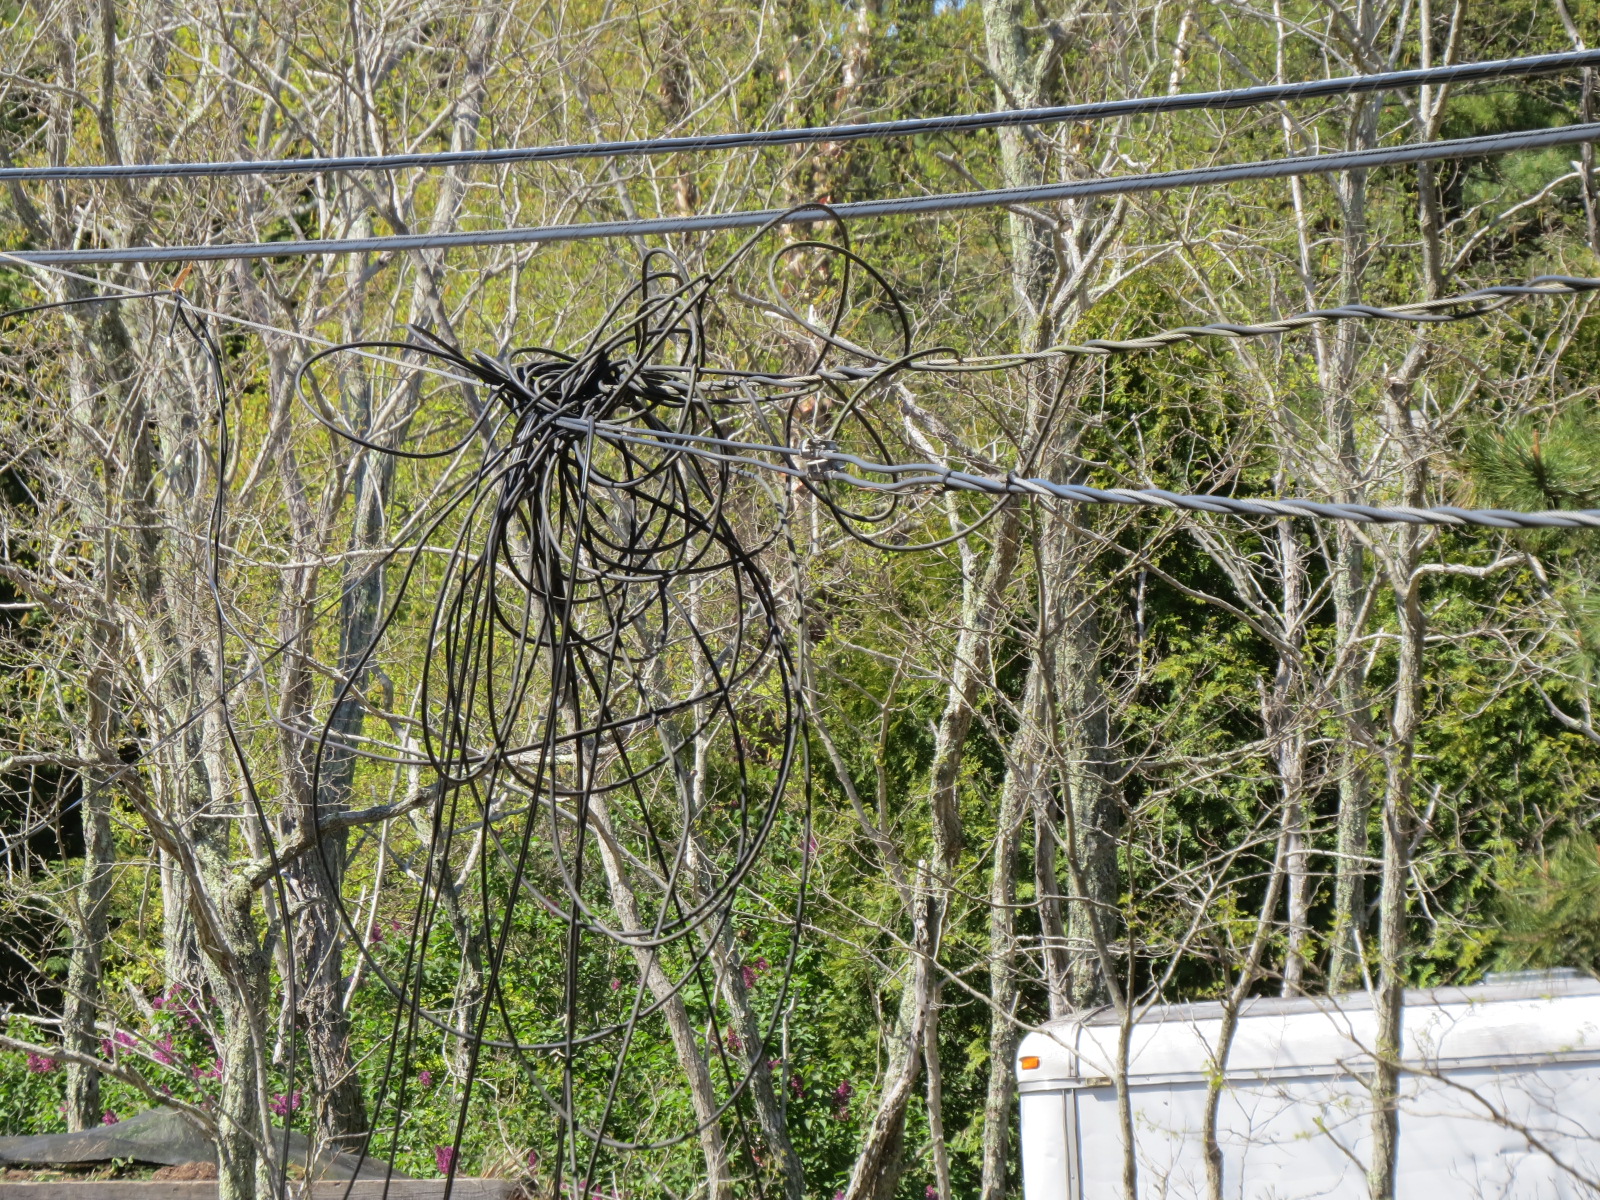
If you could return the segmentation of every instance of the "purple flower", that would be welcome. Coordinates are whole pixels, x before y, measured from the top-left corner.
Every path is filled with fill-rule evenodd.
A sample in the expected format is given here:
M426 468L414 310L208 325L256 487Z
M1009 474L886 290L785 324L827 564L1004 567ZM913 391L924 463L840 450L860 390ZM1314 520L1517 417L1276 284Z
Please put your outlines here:
M431 1087L433 1081L431 1071L427 1069L423 1069L418 1074L417 1078L419 1086L425 1089Z
M115 1112L108 1110L103 1113L101 1123L104 1125L113 1125L118 1123L119 1119Z
M269 1108L276 1115L280 1117L287 1117L301 1106L302 1094L298 1089L290 1096L280 1094L274 1095L269 1102Z
M433 1148L437 1170L442 1174L451 1174L456 1164L457 1152L453 1146L437 1145Z
M938 1189L932 1184L926 1186L925 1193L926 1200L937 1200L938 1194Z
M726 1032L725 1039L725 1044L728 1051L736 1054L741 1052L743 1047L742 1041L736 1032L730 1029Z
M156 1045L152 1052L156 1061L164 1065L171 1065L176 1061L175 1054L176 1054L172 1038L168 1036L161 1039Z
M847 1081L843 1081L834 1092L835 1108L835 1117L842 1120L849 1115L849 1101L853 1093L853 1086Z
M26 1059L26 1069L29 1074L45 1074L53 1072L58 1068L59 1064L55 1059L46 1056L30 1053Z
M844 1200L844 1196L845 1194L843 1190L837 1190L834 1195L833 1200Z
M792 1074L789 1079L789 1086L793 1094L797 1099L803 1097L803 1086L801 1078L797 1072Z
M530 1149L527 1156L527 1164L530 1171L537 1171L540 1161L540 1157L537 1150Z
M382 928L378 923L374 922L371 926L369 932L369 944L373 945L377 945L382 943L384 936Z
M200 1023L197 1008L184 999L184 989L178 985L174 985L163 995L152 1000L152 1007L158 1010L164 1010L178 1013L185 1017L189 1026L198 1027Z
M755 986L757 980L757 976L755 971L751 965L747 964L741 967L741 973L744 985L747 989Z
M616 991L620 990L622 986L621 979L613 977L610 982L610 986L611 990Z

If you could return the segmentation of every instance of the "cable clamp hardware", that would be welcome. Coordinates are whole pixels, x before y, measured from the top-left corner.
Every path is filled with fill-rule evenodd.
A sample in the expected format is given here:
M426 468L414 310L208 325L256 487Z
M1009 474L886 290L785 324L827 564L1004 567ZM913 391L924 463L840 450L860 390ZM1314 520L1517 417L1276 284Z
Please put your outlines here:
M807 438L802 442L800 458L809 480L820 482L825 481L834 466L830 456L838 453L840 448L835 440L823 438Z

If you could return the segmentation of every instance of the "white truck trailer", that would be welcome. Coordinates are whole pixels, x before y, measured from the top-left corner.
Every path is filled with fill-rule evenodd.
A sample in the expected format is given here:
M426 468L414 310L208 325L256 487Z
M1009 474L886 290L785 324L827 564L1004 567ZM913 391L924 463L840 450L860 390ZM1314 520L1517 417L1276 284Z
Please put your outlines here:
M1397 1193L1400 1200L1561 1200L1600 1196L1600 983L1572 971L1493 977L1483 985L1407 992L1404 1016ZM1376 1018L1367 994L1354 993L1331 998L1256 999L1245 1002L1226 1064L1217 1125L1226 1200L1366 1200L1371 1107L1366 1084L1372 1062ZM1121 1025L1113 1012L1098 1012L1050 1024L1022 1039L1018 1054L1024 1200L1123 1200L1124 1139L1115 1083ZM1222 1016L1220 1004L1155 1006L1140 1014L1130 1037L1127 1076L1140 1197L1207 1200L1203 1130L1208 1080L1218 1075L1215 1053Z

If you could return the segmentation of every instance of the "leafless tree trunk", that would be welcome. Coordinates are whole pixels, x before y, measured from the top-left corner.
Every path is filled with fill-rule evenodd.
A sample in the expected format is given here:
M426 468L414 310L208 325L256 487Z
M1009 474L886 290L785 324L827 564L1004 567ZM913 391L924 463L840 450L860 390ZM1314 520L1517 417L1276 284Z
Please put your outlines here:
M1070 1005L1096 1001L1099 957L1071 949L1096 943L1088 929L1090 904L1115 900L1114 817L1107 818L1106 805L1116 801L1103 785L1109 727L1099 687L1098 629L1083 592L1077 556L1083 549L1068 521L1050 521L1036 549L1037 632L1002 792L1033 811L1036 829L1036 870L1047 984L1054 1016ZM1037 215L1010 215L1012 293L1018 307L1019 345L1028 350L1045 344L1084 300L1097 255L1120 221L1120 208L1096 222L1087 206L1062 227L1049 230ZM1000 106L1028 107L1042 103L1045 85L1069 37L1058 24L1048 23L1043 38L1035 37L1021 0L984 0L982 10L989 67ZM995 929L1001 940L991 945L991 977L1000 990L991 997L991 1052L981 1191L985 1198L1005 1191L1006 1127L994 1118L1016 1089L1009 1010L1014 1003L1014 943L1008 928ZM1069 378L1054 371L1032 373L1024 452L1032 466L1048 474L1058 469L1076 427L1059 428L1053 408L1063 400ZM1000 130L1001 176L1008 187L1042 182L1044 161L1023 130ZM1062 804L1077 810L1064 839L1057 832L1059 807L1039 778L1051 747L1062 748L1068 761ZM1015 860L1007 821L1021 820L1003 801L991 886L992 897L1015 887L998 877ZM1082 883L1064 915L1056 879L1058 844L1064 847ZM1010 918L995 915L990 922L1009 927Z
M710 1200L731 1200L733 1184L719 1117L719 1107L707 1056L701 1049L686 1005L652 949L640 947L632 951L643 981L660 1006L689 1092L707 1172L707 1195ZM641 918L635 891L616 849L607 806L601 794L590 796L590 815L596 847L604 867L611 899L626 932L644 933L649 930Z
M1288 997L1304 992L1310 933L1311 874L1310 867L1310 837L1306 788L1306 715L1310 705L1304 684L1301 656L1306 616L1304 611L1305 571L1303 549L1292 521L1277 522L1278 565L1282 589L1280 627L1284 639L1268 703L1267 731L1275 755L1284 816L1284 867L1287 878L1287 939L1281 992Z
M936 1180L936 1189L939 1200L948 1200L953 1194L948 1146L943 1123L943 1099L942 1068L937 1039L937 1024L931 1019L924 1030L923 1055L927 1078L926 1098L932 1154ZM934 1011L939 1006L935 1000Z
M1595 165L1595 151L1592 143L1584 143L1580 148L1581 183L1588 241L1592 251L1600 255L1600 197L1596 190ZM1580 121L1591 122L1594 118L1595 73L1593 68L1585 68L1582 74ZM1576 50L1583 50L1586 44L1565 0L1555 0L1555 8L1563 27Z
M1112 936L1107 921L1118 906L1119 888L1116 858L1122 806L1110 772L1110 711L1099 673L1100 625L1082 583L1081 564L1086 547L1063 520L1045 530L1040 609L1053 612L1052 628L1058 631L1053 658L1052 699L1060 730L1058 753L1062 756L1066 806L1071 809L1071 837L1065 841L1066 856L1075 861L1076 895L1068 907L1067 938L1069 957L1065 991L1072 1008L1081 1009L1106 1003L1110 997L1103 957L1097 952L1091 922L1099 922L1103 936Z
M128 582L129 552L122 527L130 496L141 509L148 495L148 459L132 452L148 448L142 423L143 403L136 384L133 348L120 305L112 303L67 310L78 339L69 361L70 425L67 448L80 483L72 500L80 509L82 535L96 543L100 590L98 619L83 628L84 710L74 721L80 760L113 764L119 719L116 680L122 650L120 624L112 614L119 590ZM109 892L113 873L110 766L80 770L80 810L85 850L80 882L69 908L72 941L62 1015L62 1044L83 1054L95 1055ZM108 2L89 15L68 4L57 13L50 31L60 92L48 99L46 138L50 162L65 163L71 146L79 76L80 21L94 20L92 36L99 69L89 87L98 92L97 131L107 162L120 160L112 116L116 106L116 11ZM63 189L50 189L41 212L19 187L11 189L15 209L34 238L56 242L69 236L75 218ZM66 1115L70 1129L90 1128L102 1118L98 1072L82 1063L68 1061ZM81 281L62 279L56 288L59 300L80 300L94 293ZM137 534L144 540L154 531L142 522Z
M1339 757L1334 916L1329 984L1337 992L1358 980L1368 854L1369 777L1364 746L1369 744L1366 690L1359 656L1347 655L1337 670L1334 695L1346 730ZM1337 328L1319 367L1323 383L1328 440L1346 489L1342 501L1360 501L1362 490L1354 483L1360 476L1352 386L1358 335L1353 328ZM1341 524L1334 532L1333 591L1337 644L1348 647L1360 636L1366 588L1363 547L1354 532ZM1339 178L1338 192L1342 218L1341 303L1360 303L1367 253L1365 173L1353 172ZM1375 132L1364 108L1357 113L1358 145L1372 144Z
M104 768L89 768L80 773L80 811L84 837L84 854L80 880L70 905L72 943L61 1017L63 1045L87 1056L97 1055L100 1041L96 1025L102 986L102 953L108 934L107 909L114 864L111 813L112 796ZM110 743L112 726L111 671L102 663L91 668L85 695L87 704L85 736L80 743L80 757L90 760L100 757L99 748ZM100 1077L96 1069L70 1059L66 1069L66 1113L69 1130L94 1128L101 1120Z
M1417 822L1414 806L1416 740L1420 729L1426 621L1420 602L1419 547L1427 533L1407 525L1397 530L1384 560L1386 578L1394 594L1399 641L1397 672L1387 745L1384 752L1385 782L1382 813L1383 850L1379 912L1378 980L1375 1001L1377 1022L1372 1084L1372 1155L1368 1178L1372 1200L1393 1200L1398 1149L1398 1099L1411 857ZM1411 414L1411 394L1427 356L1427 342L1419 337L1399 373L1389 380L1385 393L1387 423L1404 457L1402 471L1404 504L1425 504L1426 450Z
M1016 1087L1014 1061L1017 1041L1016 1012L1019 1000L1016 943L1017 862L1023 825L1031 811L1040 836L1036 846L1050 845L1049 866L1038 874L1042 884L1047 873L1053 890L1056 870L1053 839L1057 822L1049 804L1047 745L1014 742L1001 790L989 885L989 998L991 1006L988 1078L984 1109L980 1200L1001 1200L1011 1194L1007 1169L1009 1138ZM1027 710L1045 708L1044 681L1040 673L1029 671L1022 700L1022 727L1035 732L1043 728L1048 714ZM1045 954L1052 954L1047 931Z
M844 1195L846 1200L891 1200L900 1178L907 1110L916 1090L929 1014L933 1010L934 964L935 885L927 863L921 863L918 870L913 919L912 957L895 1025L890 1034L889 1053L880 1100L865 1134Z
M68 447L78 479L77 496L84 536L94 543L99 575L96 619L83 630L80 652L84 660L83 710L71 720L77 728L78 758L93 765L79 771L84 854L79 884L69 906L72 941L62 1013L63 1044L86 1055L96 1054L100 1040L96 1024L101 1000L103 951L108 934L108 908L115 854L111 823L119 719L118 674L125 648L118 608L121 590L139 578L122 526L134 523L141 541L152 532L148 518L139 519L150 483L144 415L131 340L118 304L88 307L74 323L84 347L73 352L68 378L72 402ZM98 1072L80 1062L68 1061L66 1113L70 1129L92 1128L102 1119ZM88 291L74 284L64 298L81 298Z
M317 1102L317 1119L325 1134L343 1148L358 1151L368 1127L361 1085L349 1052L349 1018L344 1006L343 964L345 940L336 905L343 887L349 835L343 831L319 839L317 848L290 866L285 875L297 915L294 944L300 974L298 1006ZM297 774L309 802L314 787L316 803L299 805L294 817L306 831L320 818L347 810L367 707L366 690L375 680L369 656L381 615L383 592L382 560L364 552L378 548L383 540L387 499L393 479L393 458L364 452L355 459L351 489L354 508L349 550L339 598L338 692L317 780L307 778L312 747L302 749ZM373 420L371 389L357 386L352 425L370 432Z
M1202 1128L1202 1137L1209 1200L1224 1200L1224 1160L1218 1137L1218 1120L1222 1095L1227 1085L1227 1067L1242 1008L1260 972L1262 958L1273 928L1275 912L1286 873L1287 860L1291 845L1291 810L1285 806L1284 821L1269 875L1267 889L1248 951L1233 984L1225 998L1209 1074Z

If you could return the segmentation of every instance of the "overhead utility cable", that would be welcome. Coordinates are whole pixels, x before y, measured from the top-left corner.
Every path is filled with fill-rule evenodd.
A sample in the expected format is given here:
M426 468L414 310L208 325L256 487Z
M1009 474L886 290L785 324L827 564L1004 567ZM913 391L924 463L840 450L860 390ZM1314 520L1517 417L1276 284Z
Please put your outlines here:
M1427 142L1395 147L1271 159L1231 165L1079 180L1064 183L820 205L816 203L793 208L714 213L694 216L358 238L93 249L20 250L8 252L15 259L41 265L77 265L239 260L297 257L322 254L377 253L484 246L550 243L695 233L903 215L917 215L990 207L1011 207L1104 196L1163 191L1247 181L1331 173L1433 161L1490 156L1517 151L1600 141L1600 122L1547 129Z
M472 165L498 165L690 153L950 133L1196 110L1222 110L1422 86L1547 75L1575 68L1600 66L1600 49L1189 94L1130 98L1080 104L850 124L537 147L213 162L104 164L0 168L0 181L47 181L323 174L367 170L385 171Z
M1150 352L1214 338L1233 340L1275 336L1344 320L1370 320L1415 323L1448 323L1486 317L1517 300L1572 297L1600 291L1600 277L1578 277L1554 274L1537 276L1520 283L1495 284L1439 298L1402 305L1380 306L1354 304L1300 312L1271 321L1246 324L1222 321L1169 328L1135 338L1087 340L1081 343L1061 342L1037 351L954 357L917 357L905 363L907 370L945 372L1000 370L1042 359L1062 357L1095 357ZM341 348L347 353L378 362L400 363L393 355L359 349L312 334L254 321L220 310L199 306L178 291L143 291L50 265L21 263L112 290L104 299L149 299L177 305L190 312L276 336L289 338L322 348ZM813 377L788 377L794 379L849 381L871 377L876 369L835 365ZM406 364L412 369L460 383L476 383L475 377L445 368ZM16 254L0 251L0 261L21 261ZM0 315L16 316L33 308Z
M1421 324L1440 324L1484 317L1519 299L1574 296L1600 291L1600 278L1542 275L1523 283L1493 285L1427 301L1388 307L1354 304L1302 312L1268 322L1245 325L1225 321L1171 328L1132 339L1093 339L1080 343L1059 343L1035 352L952 359L932 358L909 364L916 369L942 370L992 370L1053 357L1097 357L1115 354L1149 352L1210 338L1241 339L1275 336L1325 324L1348 320L1394 321Z
M1455 507L1391 507L1323 502L1300 498L1240 498L1211 494L1181 494L1159 489L1096 488L1007 475L981 475L927 462L881 463L830 450L827 443L796 447L699 436L599 422L591 425L556 421L573 434L600 432L627 443L667 439L679 451L734 467L755 468L819 482L833 482L879 491L917 490L932 486L997 495L1040 495L1077 503L1145 506L1234 515L1328 519L1352 522L1507 528L1600 528L1600 510L1522 511ZM1003 369L1047 357L1097 356L1151 352L1206 338L1238 339L1274 336L1341 320L1382 320L1421 323L1443 323L1484 317L1519 299L1570 297L1600 291L1600 277L1543 275L1519 284L1494 285L1432 300L1394 306L1349 305L1294 314L1274 321L1246 324L1222 322L1172 328L1138 338L1062 343L1034 353L954 358L914 357L903 364L907 370L940 372ZM380 362L426 371L428 367L292 331L242 320L245 325ZM787 376L781 381L790 385L826 381L863 381L881 374L881 368L831 366L809 376ZM172 300L188 306L179 294L118 289L122 299ZM864 479L843 468L889 476L892 482ZM473 377L450 370L432 371L446 378L467 381ZM238 319L224 312L194 309L226 321ZM59 306L46 303L6 315ZM781 461L749 457L754 454L774 455ZM759 375L750 378L763 383L780 382Z
M876 492L912 492L934 488L994 495L1042 496L1076 503L1155 507L1235 516L1300 517L1360 523L1390 523L1455 527L1474 526L1509 529L1568 528L1600 529L1600 509L1525 511L1452 507L1391 507L1319 501L1300 498L1246 498L1215 494L1182 494L1156 488L1098 488L1014 475L975 474L932 462L882 463L814 444L800 447L756 444L597 422L591 426L608 438L641 445L668 443L680 451L727 465L761 469L820 484L841 484ZM591 431L588 423L568 421L561 426L576 434ZM783 461L773 462L751 457L758 452L777 456ZM854 471L886 476L888 480L867 479Z

